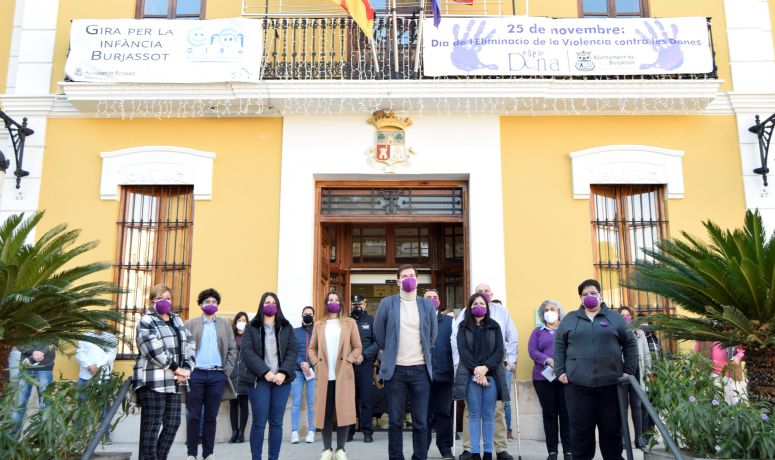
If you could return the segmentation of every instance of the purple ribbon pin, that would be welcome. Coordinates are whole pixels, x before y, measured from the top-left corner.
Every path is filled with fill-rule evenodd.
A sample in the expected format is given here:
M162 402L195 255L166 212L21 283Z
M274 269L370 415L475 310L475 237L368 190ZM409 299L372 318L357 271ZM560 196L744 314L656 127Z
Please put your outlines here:
M604 320L600 322L600 325L603 327L608 327L609 325L609 323L605 320Z

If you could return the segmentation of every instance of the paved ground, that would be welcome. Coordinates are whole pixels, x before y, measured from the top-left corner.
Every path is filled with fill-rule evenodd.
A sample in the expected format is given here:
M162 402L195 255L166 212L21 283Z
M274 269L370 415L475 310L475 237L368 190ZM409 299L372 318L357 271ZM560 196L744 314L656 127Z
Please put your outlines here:
M360 433L356 434L355 441L347 444L346 449L350 460L387 460L388 443L386 432L376 432L374 436L374 442L370 444L363 443ZM280 456L280 460L315 460L319 458L322 447L319 435L315 443L309 444L302 443L292 444L288 441L284 441ZM218 460L233 459L250 459L250 453L249 442L242 444L236 444L220 443L216 445L214 454ZM525 440L521 442L521 460L542 460L546 458L546 452L544 443L540 441ZM133 452L132 459L137 459L137 444L117 443L110 446L105 446L105 451L115 451ZM176 443L173 447L169 460L186 460L186 446L182 443ZM404 437L404 453L407 460L411 458L411 436L408 432ZM439 459L441 455L433 444L429 452L428 460ZM509 442L509 451L517 460L518 456L518 442ZM638 449L634 453L634 459L642 460L642 453ZM458 440L456 453L458 454L463 450ZM264 459L266 454L266 443L264 449ZM601 458L598 451L597 459ZM98 452L103 450L99 447Z

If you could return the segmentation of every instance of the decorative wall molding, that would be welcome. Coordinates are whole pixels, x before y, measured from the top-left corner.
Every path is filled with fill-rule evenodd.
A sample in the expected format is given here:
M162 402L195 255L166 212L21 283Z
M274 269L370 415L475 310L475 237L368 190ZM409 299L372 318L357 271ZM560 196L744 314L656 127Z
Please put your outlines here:
M667 186L666 194L668 199L680 199L684 197L684 182L682 160L685 152L644 145L611 145L570 152L574 199L590 199L590 185L599 184L663 184Z
M162 184L192 184L194 188L194 200L212 200L212 190L213 163L216 156L215 153L174 146L142 146L101 153L102 165L100 196L101 200L119 200L119 185Z

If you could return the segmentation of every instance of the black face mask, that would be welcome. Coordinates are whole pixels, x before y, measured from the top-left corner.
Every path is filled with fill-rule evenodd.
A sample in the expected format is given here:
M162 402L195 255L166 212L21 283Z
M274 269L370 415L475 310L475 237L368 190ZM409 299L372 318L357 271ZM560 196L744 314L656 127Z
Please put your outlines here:
M359 307L357 307L352 309L351 316L356 319L360 318L363 312L363 309Z
M313 322L313 315L303 315L303 323L306 325L311 325Z

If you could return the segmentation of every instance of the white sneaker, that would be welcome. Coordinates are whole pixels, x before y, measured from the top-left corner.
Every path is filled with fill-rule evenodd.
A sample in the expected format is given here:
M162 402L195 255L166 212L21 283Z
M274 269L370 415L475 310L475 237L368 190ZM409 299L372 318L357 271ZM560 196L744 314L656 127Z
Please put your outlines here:
M187 455L186 460L197 460L195 456L188 456Z
M335 455L335 460L348 460L347 456L344 450L342 449L338 449Z
M315 439L315 432L312 430L310 430L307 434L305 440L306 443L314 443Z
M332 451L333 450L328 449L326 450L324 450L320 458L320 460L334 460L334 455Z
M293 431L291 434L291 442L292 444L296 444L299 443L299 435L297 431Z

